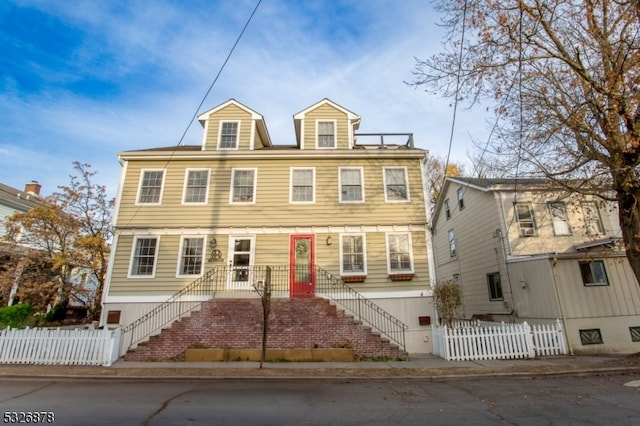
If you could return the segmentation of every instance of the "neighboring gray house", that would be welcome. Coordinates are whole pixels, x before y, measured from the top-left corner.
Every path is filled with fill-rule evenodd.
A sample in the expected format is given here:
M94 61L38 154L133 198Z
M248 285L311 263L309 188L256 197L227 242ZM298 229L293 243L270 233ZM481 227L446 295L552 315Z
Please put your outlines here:
M481 179L448 177L434 210L432 226L436 275L437 282L452 280L461 286L463 299L461 317L490 316L497 320L540 323L561 319L564 325L571 353L631 353L640 351L640 288L625 256L618 220L617 205L575 194L569 195L542 179Z
M37 182L33 181L25 185L25 190L19 190L4 184L0 183L0 240L6 234L6 230L4 224L5 219L16 212L26 212L37 205L41 199L40 194L41 185Z

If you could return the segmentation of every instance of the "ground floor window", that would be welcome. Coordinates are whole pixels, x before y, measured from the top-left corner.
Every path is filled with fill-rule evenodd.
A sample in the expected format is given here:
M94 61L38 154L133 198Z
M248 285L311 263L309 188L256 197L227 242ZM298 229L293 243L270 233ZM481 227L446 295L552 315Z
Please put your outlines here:
M341 274L366 274L365 244L363 235L357 234L355 235L341 235L341 245L340 249L341 253Z
M503 300L503 294L501 285L500 272L495 272L493 273L487 274L487 281L488 283L490 300Z
M594 261L583 261L579 262L579 266L584 286L605 286L609 285L608 279L604 263L602 260L598 260Z
M408 234L387 234L388 264L388 270L390 274L400 274L413 273L413 266L411 240L411 236Z
M202 267L204 255L204 238L199 238L191 237L189 238L183 238L182 243L179 271L179 275L183 276L192 275L200 275L202 271Z
M157 256L158 237L148 237L146 238L135 238L134 240L133 251L131 259L130 276L135 277L152 277L155 272L155 267Z

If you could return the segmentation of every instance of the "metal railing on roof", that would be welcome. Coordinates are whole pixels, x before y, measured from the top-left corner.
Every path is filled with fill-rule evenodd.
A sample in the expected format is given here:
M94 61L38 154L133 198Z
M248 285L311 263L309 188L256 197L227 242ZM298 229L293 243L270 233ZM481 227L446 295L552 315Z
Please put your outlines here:
M374 149L401 148L407 148L411 149L414 148L413 133L356 133L354 135L356 147L361 147ZM367 144L363 139L373 141Z

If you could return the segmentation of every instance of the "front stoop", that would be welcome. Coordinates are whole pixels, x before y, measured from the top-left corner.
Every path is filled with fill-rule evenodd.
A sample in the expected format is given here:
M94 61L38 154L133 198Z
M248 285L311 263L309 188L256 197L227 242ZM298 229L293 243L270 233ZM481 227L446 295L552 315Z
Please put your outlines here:
M406 359L406 353L402 352L399 348L337 309L325 299L317 298L308 299L272 299L269 329L268 344L269 349L287 350L344 348L353 350L354 359ZM190 348L255 349L262 348L262 307L260 299L215 299L203 303L200 310L192 315L174 323L170 328L142 343L134 350L127 353L124 358L129 361L160 361L184 359L186 350Z

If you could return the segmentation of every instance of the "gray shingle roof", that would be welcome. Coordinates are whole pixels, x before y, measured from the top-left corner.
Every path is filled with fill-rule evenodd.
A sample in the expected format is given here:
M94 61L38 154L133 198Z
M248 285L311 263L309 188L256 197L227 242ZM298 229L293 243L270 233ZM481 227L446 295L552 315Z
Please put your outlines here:
M42 198L35 195L26 193L22 190L19 190L10 186L0 183L0 204L4 205L16 210L25 212L38 205L42 204Z

